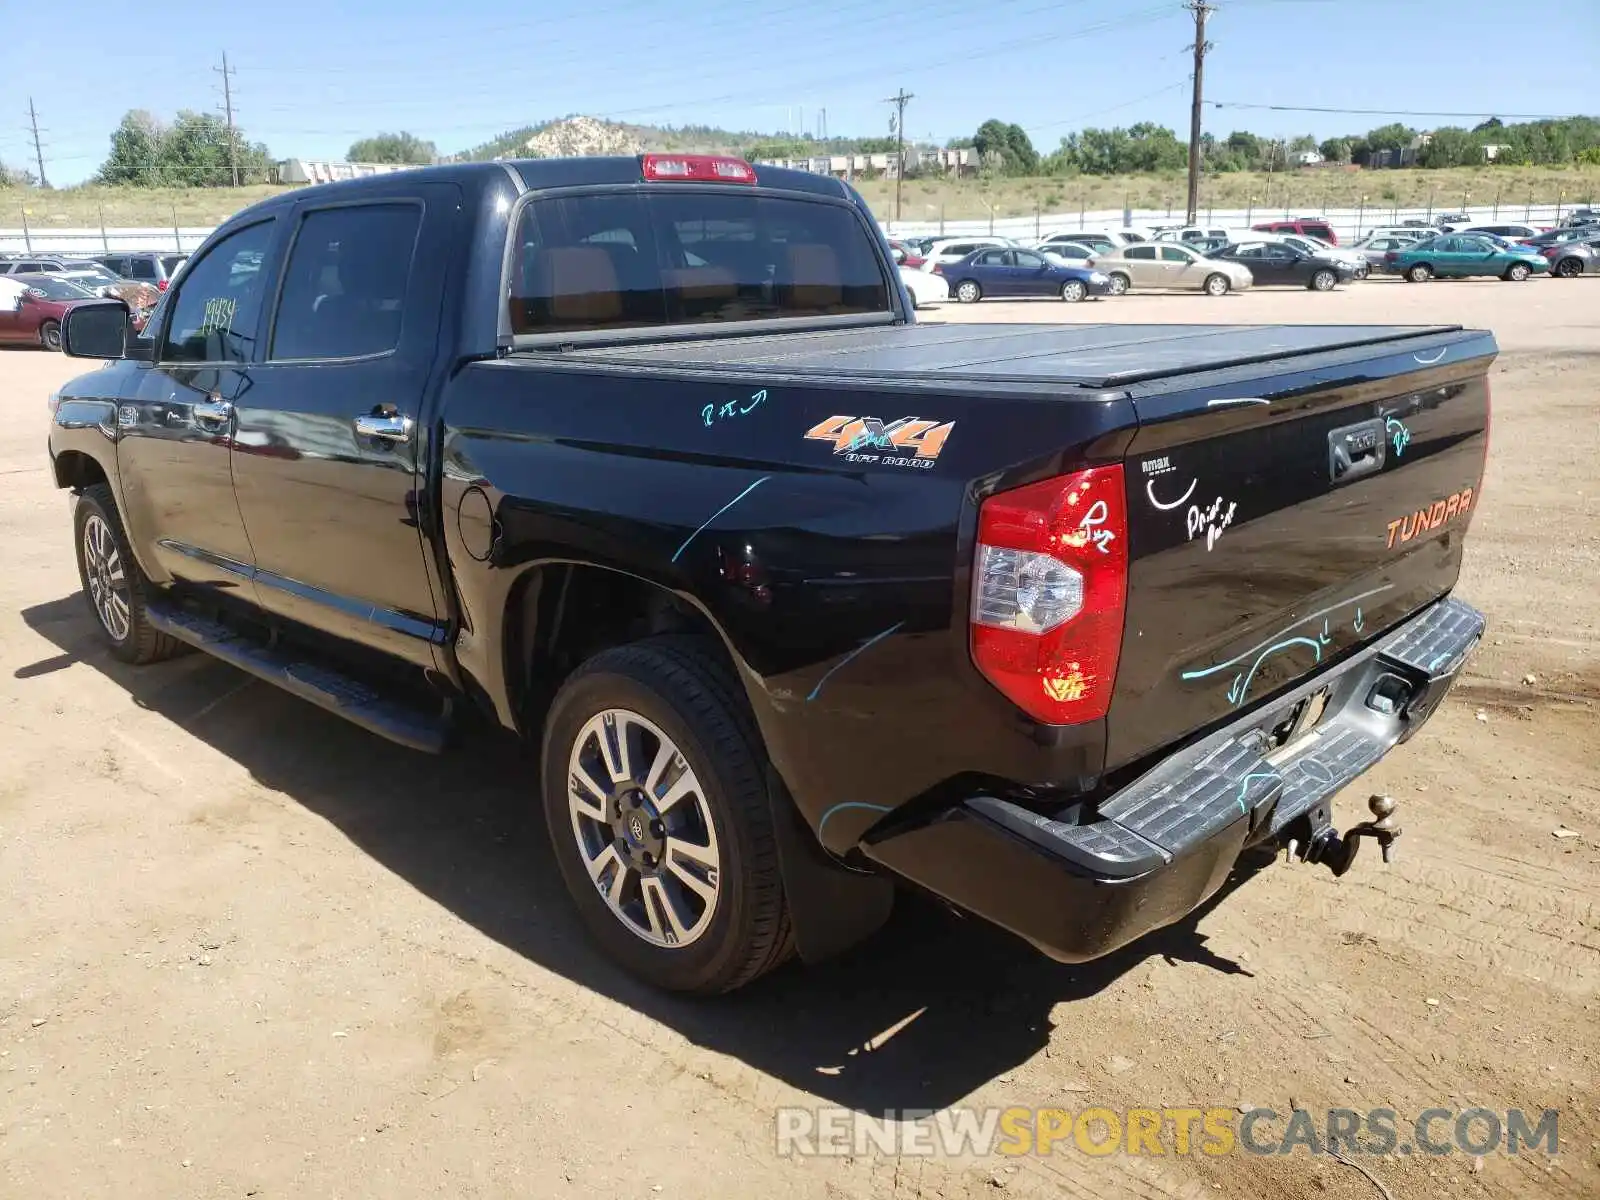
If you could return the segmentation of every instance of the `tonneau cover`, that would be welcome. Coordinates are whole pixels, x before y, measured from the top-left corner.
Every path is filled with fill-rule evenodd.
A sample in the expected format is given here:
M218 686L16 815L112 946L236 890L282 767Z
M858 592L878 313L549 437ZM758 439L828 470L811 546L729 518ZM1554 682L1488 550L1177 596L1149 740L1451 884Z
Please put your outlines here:
M629 366L741 372L760 369L852 378L942 378L957 382L1053 382L1096 388L1114 387L1168 376L1393 341L1457 333L1460 326L1331 325L1015 324L915 324L748 336L725 336L565 349L561 356Z

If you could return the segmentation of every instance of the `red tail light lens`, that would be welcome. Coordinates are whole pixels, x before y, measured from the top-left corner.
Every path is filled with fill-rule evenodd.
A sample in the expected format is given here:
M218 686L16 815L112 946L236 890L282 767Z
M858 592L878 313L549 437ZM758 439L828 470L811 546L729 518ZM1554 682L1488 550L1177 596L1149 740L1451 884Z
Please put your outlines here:
M971 641L974 663L989 682L1038 722L1065 726L1103 718L1111 702L1124 624L1127 566L1127 519L1122 465L1092 468L991 496L981 506L972 586Z
M643 178L650 181L679 181L732 183L753 185L757 182L754 168L743 160L731 157L707 155L675 155L647 154L642 157Z
M157 290L163 292L168 289L169 280L165 279L157 281Z

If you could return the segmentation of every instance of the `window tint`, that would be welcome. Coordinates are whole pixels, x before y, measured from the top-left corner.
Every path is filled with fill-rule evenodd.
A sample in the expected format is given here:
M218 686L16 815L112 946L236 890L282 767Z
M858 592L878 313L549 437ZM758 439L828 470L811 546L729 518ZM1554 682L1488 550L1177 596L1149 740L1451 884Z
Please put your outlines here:
M391 203L325 209L305 214L296 233L285 271L269 354L272 359L346 358L385 353L399 343L403 306L422 210L415 204Z
M1004 256L1002 251L990 251L977 255L974 265L989 266L999 266L1004 264Z
M890 311L892 302L873 239L854 210L833 204L753 195L746 191L663 190L641 193L538 199L524 209L509 291L511 327L516 334ZM960 244L944 248L945 257L964 254Z
M143 281L153 281L157 279L158 275L153 261L147 258L135 258L130 261L130 278Z
M1012 252L1014 264L1019 267L1035 268L1036 269L1045 265L1044 260L1034 253L1020 252Z
M167 323L160 356L163 362L243 362L251 358L260 306L264 255L272 238L273 222L264 221L235 232L216 244L185 276Z
M1156 247L1147 245L1127 248L1124 253L1127 258L1139 260L1154 260L1156 256Z
M1184 251L1174 247L1163 247L1161 253L1162 261L1188 263L1193 261L1192 256Z

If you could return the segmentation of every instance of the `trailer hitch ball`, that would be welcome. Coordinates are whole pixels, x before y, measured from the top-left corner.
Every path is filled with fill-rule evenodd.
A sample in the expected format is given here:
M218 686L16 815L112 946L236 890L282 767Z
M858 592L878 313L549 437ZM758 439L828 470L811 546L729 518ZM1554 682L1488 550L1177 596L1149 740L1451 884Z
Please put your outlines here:
M1308 862L1326 864L1336 877L1345 874L1353 865L1363 837L1378 841L1384 864L1393 862L1393 845L1402 832L1394 816L1398 802L1391 796L1374 794L1370 797L1368 803L1373 819L1354 826L1341 836L1328 821L1325 809L1320 806L1313 813L1312 827L1303 849L1292 839L1288 844L1289 861L1293 861L1297 854Z

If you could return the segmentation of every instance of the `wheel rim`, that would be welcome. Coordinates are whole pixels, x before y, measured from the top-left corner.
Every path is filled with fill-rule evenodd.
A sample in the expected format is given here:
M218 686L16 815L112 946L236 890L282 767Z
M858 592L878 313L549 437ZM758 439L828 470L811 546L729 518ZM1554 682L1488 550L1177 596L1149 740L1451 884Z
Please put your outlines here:
M1075 302L1081 300L1084 294L1084 285L1076 282L1070 282L1063 286L1063 299L1069 302Z
M607 709L591 718L580 730L569 756L569 811L577 847L596 890L611 912L631 933L652 945L677 948L691 944L705 933L716 911L720 882L720 851L704 790L682 752L658 726L639 714L623 709Z
M1329 290L1333 287L1335 280L1333 275L1328 272L1319 272L1314 279L1314 283L1317 290Z
M978 290L975 284L969 282L961 284L958 290L958 295L960 299L966 302L972 302L976 300L978 296Z
M50 349L58 349L60 344L60 336L59 327L52 325L46 325L41 330L43 344Z
M1528 268L1519 264L1512 267L1510 273L1512 279L1518 281L1525 279L1529 273Z
M96 513L86 520L83 533L84 570L91 602L106 633L119 644L128 637L131 626L128 582L116 542L107 523Z
M1221 296L1227 289L1227 283L1219 276L1213 276L1207 281L1206 288L1207 292L1214 296Z
M1558 265L1557 274L1564 277L1575 277L1580 273L1581 265L1576 259L1565 259Z
M1114 295L1120 295L1125 294L1128 289L1129 284L1125 277L1118 275L1111 276L1111 289Z
M1420 282L1426 281L1429 277L1430 273L1427 268L1421 266L1412 269L1410 275L1413 281Z

